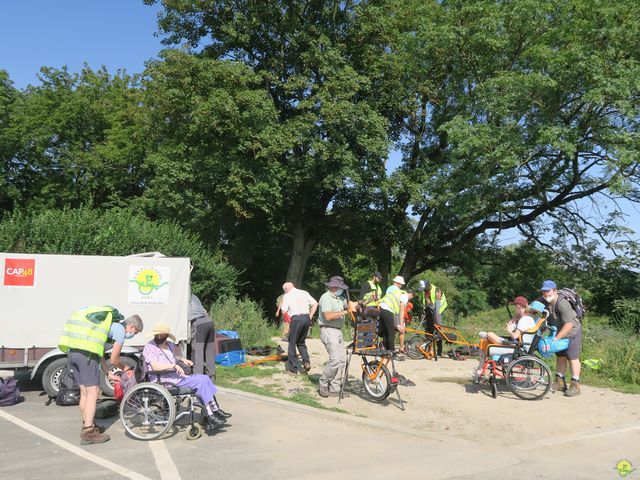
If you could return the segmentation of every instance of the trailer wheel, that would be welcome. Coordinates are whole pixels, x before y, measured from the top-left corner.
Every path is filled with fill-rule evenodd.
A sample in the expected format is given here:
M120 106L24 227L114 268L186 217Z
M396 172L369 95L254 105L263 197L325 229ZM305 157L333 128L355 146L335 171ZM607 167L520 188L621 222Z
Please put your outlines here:
M42 377L42 383L44 391L51 397L55 397L59 391L61 375L66 371L68 362L66 356L64 357L55 359L50 363L48 365L44 371Z
M101 371L100 384L100 388L102 392L105 396L112 397L114 396L114 391L113 387L112 382L108 380L107 375L103 375ZM127 367L131 368L135 368L138 360L125 356L121 356L120 359L121 363ZM110 372L115 369L108 360L107 363Z

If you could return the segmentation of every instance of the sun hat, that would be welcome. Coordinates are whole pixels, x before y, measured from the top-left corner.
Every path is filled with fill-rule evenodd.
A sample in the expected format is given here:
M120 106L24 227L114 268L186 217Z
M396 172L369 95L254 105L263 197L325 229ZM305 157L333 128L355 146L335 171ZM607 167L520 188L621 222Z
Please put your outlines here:
M403 277L398 275L392 281L393 283L397 283L403 285L406 283Z
M542 313L546 310L546 306L541 302L537 300L528 305L531 310L539 311L538 312Z
M175 342L176 342L176 336L171 333L169 324L165 322L161 322L156 324L151 332L146 336L153 337L157 335L163 335L165 334Z
M349 287L344 283L344 279L342 277L338 276L334 276L329 280L330 281L325 283L325 286L329 287L340 288L338 289L348 290Z

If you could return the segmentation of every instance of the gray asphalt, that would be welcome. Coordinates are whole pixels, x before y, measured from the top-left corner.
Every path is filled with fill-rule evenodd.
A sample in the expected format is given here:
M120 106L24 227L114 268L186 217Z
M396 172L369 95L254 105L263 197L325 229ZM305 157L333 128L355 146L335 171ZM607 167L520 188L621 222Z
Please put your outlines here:
M177 430L161 441L145 442L128 439L117 417L101 423L107 426L112 441L101 445L79 446L80 417L78 407L44 406L45 398L36 390L24 392L25 401L17 405L0 409L0 479L101 479L142 478L166 480L210 478L237 479L325 479L452 478L467 479L484 478L619 478L614 465L624 457L640 468L640 425L613 432L587 432L579 437L558 439L544 435L553 423L523 419L523 442L508 448L493 446L491 440L500 432L487 432L487 443L473 443L451 436L438 436L381 424L375 420L322 411L286 402L226 390L218 396L222 407L234 413L228 427L214 435L187 442L184 430ZM124 475L84 457L84 452L95 459L104 459L128 471ZM46 439L24 426L16 425L12 420L18 419L55 437ZM60 440L78 448L79 454L64 447ZM640 478L638 469L625 478Z

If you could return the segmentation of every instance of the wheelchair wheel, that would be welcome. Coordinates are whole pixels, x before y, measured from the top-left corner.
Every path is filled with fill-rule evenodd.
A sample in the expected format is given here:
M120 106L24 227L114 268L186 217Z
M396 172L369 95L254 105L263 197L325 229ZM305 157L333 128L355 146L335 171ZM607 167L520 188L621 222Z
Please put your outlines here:
M415 335L409 338L405 344L407 354L410 358L415 359L420 359L425 357L418 347L424 345L426 341L421 335ZM422 347L424 351L426 347Z
M498 394L496 380L494 375L492 373L489 378L489 382L490 386L491 394L494 399L497 398L497 392Z
M506 381L509 388L515 395L524 400L536 400L542 398L549 390L551 386L551 374L547 365L535 356L524 356L515 360L508 366L506 374Z
M194 425L190 425L187 429L187 437L186 435L187 440L195 440L201 437L203 431L202 427L198 424L192 424Z
M158 438L165 434L173 424L176 414L176 407L175 400L165 387L152 383L141 383L132 388L123 398L120 408L120 417L126 431L134 438L140 440L150 440Z
M369 362L369 365L363 365L362 379L365 390L372 399L373 401L380 402L386 399L392 391L391 376L386 366L379 361ZM378 365L380 365L380 369L378 371Z

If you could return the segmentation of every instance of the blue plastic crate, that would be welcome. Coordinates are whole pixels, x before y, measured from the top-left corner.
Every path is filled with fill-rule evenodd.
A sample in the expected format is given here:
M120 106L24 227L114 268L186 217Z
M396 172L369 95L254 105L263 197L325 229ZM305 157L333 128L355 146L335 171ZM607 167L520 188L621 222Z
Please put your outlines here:
M217 364L224 366L232 366L246 362L245 361L245 353L243 349L238 351L233 351L216 355L215 360Z

